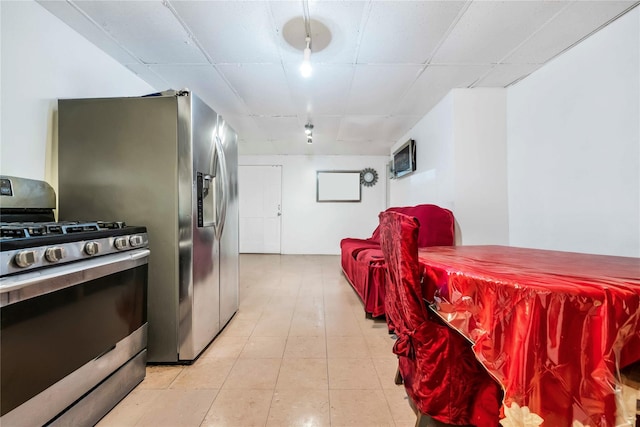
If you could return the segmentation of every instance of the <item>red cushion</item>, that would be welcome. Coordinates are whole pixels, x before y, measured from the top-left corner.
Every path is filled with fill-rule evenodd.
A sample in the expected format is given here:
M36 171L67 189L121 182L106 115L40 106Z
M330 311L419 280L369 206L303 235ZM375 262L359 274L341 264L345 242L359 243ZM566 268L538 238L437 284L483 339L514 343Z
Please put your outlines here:
M369 240L349 238L346 238L341 241L341 263L344 273L353 285L356 265L356 258L360 251L369 248L379 248L379 244L377 242L373 242Z
M370 263L384 263L384 256L382 250L378 247L376 248L370 248L362 249L358 252L356 256L356 260L365 262Z

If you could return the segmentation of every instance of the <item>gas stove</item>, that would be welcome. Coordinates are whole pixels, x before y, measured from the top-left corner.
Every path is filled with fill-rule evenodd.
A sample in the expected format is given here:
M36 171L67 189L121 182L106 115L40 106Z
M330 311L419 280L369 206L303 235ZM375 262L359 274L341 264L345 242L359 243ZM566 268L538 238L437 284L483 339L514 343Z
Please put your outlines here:
M55 221L56 196L53 188L45 182L15 177L0 176L0 308L3 314L0 329L0 389L12 392L0 394L0 425L49 425L54 419L56 425L93 425L145 377L147 323L146 316L149 250L146 227L130 226L121 221Z
M50 186L43 182L10 177L0 177L0 271L0 277L111 254L148 246L147 231L145 227L129 226L121 221L54 221L55 194Z

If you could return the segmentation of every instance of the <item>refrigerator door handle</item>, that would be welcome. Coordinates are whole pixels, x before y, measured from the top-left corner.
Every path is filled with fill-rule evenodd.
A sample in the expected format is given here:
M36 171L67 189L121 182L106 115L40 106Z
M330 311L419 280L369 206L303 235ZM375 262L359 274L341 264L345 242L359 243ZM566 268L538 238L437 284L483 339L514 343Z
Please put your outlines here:
M217 239L220 240L223 232L226 217L228 190L228 181L226 160L223 147L220 138L216 135L214 138L215 149L217 154L216 158L219 164L219 168L217 171L217 176L221 181L221 191L220 198L217 194L216 207L216 213L217 217L215 223L215 234ZM220 203L220 209L218 212L218 203Z

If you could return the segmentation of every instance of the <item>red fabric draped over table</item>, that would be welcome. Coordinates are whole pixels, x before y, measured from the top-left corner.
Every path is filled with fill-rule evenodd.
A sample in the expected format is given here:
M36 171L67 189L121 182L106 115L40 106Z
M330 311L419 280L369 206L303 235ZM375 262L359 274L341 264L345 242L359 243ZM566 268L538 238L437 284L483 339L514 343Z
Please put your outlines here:
M501 384L505 392L504 409L506 415L533 413L545 420L531 416L532 425L548 427L567 427L581 423L586 426L614 426L616 414L615 387L619 385L618 370L640 360L640 259L494 246L460 246L419 249L419 257L424 276L423 291L426 297L435 299L437 312L446 322L473 342L473 350L478 360Z

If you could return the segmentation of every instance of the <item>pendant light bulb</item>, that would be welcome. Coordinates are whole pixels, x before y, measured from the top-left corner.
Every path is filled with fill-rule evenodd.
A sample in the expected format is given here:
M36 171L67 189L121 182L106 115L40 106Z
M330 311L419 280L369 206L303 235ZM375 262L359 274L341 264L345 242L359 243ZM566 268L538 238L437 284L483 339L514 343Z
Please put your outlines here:
M305 42L306 40L306 47L304 50L304 54L303 61L300 67L300 71L303 77L307 78L311 76L312 70L310 59L311 54L310 43L310 37L306 37Z

